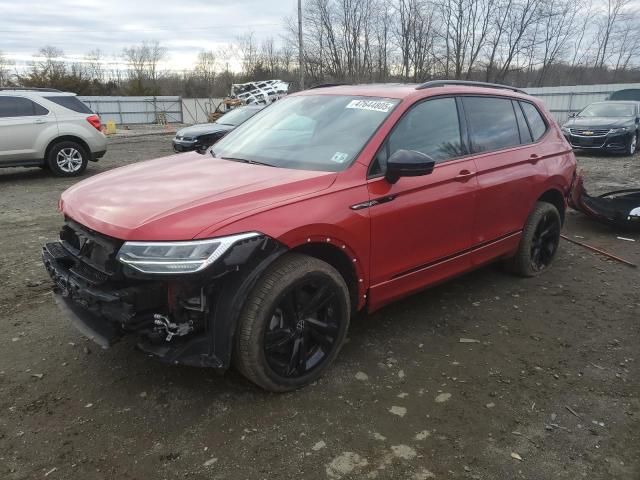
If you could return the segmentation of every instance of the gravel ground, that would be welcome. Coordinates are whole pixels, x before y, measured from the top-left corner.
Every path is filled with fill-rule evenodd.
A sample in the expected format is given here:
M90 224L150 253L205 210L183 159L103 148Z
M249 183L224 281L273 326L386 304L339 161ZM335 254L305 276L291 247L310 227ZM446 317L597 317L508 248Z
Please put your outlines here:
M354 319L348 343L327 375L308 389L283 395L265 394L232 372L221 376L206 370L161 365L136 353L128 341L104 352L77 333L54 305L39 257L40 244L55 237L62 221L54 207L61 192L76 181L52 178L39 169L8 169L0 171L0 222L2 249L0 272L0 479L273 479L277 478L484 479L640 479L639 322L640 290L637 271L564 242L554 267L539 279L516 279L490 266L394 304L373 315ZM590 156L578 158L593 192L640 184L640 158ZM170 136L112 140L105 159L89 166L88 176L135 161L171 154ZM616 239L620 235L571 211L564 231L640 264L640 235L622 234L636 243Z

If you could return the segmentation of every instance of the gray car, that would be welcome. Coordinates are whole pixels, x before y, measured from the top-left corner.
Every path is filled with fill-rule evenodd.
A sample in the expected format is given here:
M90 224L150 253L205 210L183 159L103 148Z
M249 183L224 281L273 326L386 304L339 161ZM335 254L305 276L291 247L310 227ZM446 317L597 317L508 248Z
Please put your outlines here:
M101 129L101 119L78 99L75 94L51 89L34 89L0 88L0 167L39 167L48 169L57 176L77 176L85 170L89 161L96 161L106 153L107 140Z

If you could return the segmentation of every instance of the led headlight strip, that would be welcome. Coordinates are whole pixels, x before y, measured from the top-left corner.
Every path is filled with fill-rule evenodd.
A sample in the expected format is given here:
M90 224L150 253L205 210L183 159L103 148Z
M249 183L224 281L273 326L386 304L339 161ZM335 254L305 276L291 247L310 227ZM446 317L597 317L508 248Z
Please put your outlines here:
M117 254L117 260L141 272L149 274L170 274L193 273L203 270L213 263L237 242L262 235L256 231L229 236L202 240L171 242L125 242Z

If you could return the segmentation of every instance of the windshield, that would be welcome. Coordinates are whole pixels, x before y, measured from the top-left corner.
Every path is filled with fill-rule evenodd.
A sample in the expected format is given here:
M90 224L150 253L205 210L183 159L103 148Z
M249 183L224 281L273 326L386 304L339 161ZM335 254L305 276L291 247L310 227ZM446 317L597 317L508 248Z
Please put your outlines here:
M272 166L306 170L341 171L351 163L400 100L393 99L349 96L305 95L284 98L273 104L215 144L212 154L216 157L267 164Z
M260 109L248 108L237 108L221 116L215 123L227 125L231 126L235 126L239 125L256 114Z
M631 117L635 115L635 110L634 105L630 104L597 103L588 106L577 115L580 117Z

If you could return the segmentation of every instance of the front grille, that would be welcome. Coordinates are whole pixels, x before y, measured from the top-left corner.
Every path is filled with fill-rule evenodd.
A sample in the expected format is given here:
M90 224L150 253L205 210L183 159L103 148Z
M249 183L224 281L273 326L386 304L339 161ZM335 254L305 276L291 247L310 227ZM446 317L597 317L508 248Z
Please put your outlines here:
M109 276L115 273L117 265L116 255L123 242L121 241L98 233L68 219L60 232L60 239L63 247L74 257L78 260L77 265L85 264L90 270L80 267L76 267L80 276L91 278L98 280L102 278L100 274Z
M610 129L586 129L588 128L580 129L574 129L570 129L571 134L576 135L587 136L592 137L601 136L605 136L609 133Z
M74 274L90 283L96 284L100 284L106 282L110 277L106 274L94 268L88 264L81 261L79 261L69 270Z

